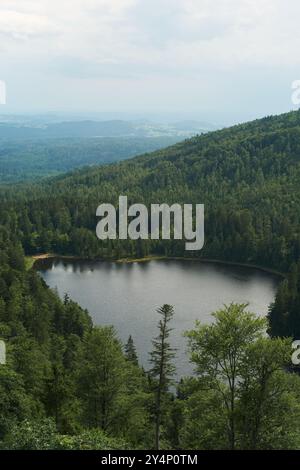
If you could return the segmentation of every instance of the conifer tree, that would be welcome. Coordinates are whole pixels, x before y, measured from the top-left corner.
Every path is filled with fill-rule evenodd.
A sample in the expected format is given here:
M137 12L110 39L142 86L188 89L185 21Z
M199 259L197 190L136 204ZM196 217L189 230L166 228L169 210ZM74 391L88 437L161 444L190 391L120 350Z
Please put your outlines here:
M175 355L175 351L171 346L168 340L172 329L168 326L174 314L174 307L165 303L163 306L157 309L157 313L162 317L159 321L158 325L159 333L157 337L152 341L153 349L150 355L150 361L152 364L152 368L149 373L154 380L155 404L155 448L160 449L160 433L162 413L162 404L163 398L167 391L172 381L172 378L175 372L175 368L172 362Z
M127 359L136 365L138 365L138 358L134 342L132 336L130 335L127 342L125 346L125 355Z

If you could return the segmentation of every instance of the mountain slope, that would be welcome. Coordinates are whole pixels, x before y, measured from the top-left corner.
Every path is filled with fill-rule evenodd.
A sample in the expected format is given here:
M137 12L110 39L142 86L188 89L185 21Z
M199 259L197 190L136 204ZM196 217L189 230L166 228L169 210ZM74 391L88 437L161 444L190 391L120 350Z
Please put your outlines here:
M23 140L5 140L0 143L0 183L11 183L36 179L43 177L56 175L61 173L85 166L92 165L98 165L118 161L129 158L147 151L148 152L156 150L178 142L181 138L169 137L105 137L101 138L74 138Z
M121 163L80 171L50 180L38 185L19 188L17 195L3 194L10 209L16 213L18 231L27 252L53 251L91 257L107 256L111 257L144 255L150 253L185 256L184 245L181 241L100 242L96 237L95 230L97 220L95 214L97 206L104 201L116 203L120 194L128 196L131 203L138 202L149 204L158 202L175 203L204 203L206 212L205 245L203 250L192 255L265 265L280 270L287 270L292 262L299 258L300 248L299 218L300 188L300 112L292 112L279 116L270 117L193 138L171 147Z

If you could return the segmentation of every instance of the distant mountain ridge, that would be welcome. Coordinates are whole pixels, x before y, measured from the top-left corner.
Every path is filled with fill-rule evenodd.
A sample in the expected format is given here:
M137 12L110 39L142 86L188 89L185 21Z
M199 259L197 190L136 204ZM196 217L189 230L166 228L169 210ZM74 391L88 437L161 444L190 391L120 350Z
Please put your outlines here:
M9 121L3 122L0 121L0 139L38 139L61 138L85 138L118 137L160 137L164 136L175 137L186 137L217 129L213 125L206 123L202 123L195 121L185 121L166 124L162 124L145 120L136 121L114 120L105 121L83 120L56 122L33 121L23 122L18 122Z
M81 167L114 162L169 146L178 142L182 138L165 136L157 137L117 137L87 138L69 138L15 139L6 139L0 143L0 183L10 183L24 181L30 181L67 172Z

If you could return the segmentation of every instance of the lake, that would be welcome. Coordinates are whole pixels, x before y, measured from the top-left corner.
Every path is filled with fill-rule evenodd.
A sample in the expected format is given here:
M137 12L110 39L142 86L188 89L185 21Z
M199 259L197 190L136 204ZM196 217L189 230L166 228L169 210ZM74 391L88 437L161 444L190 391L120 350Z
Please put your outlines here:
M173 304L175 311L175 315L172 321L172 345L177 348L176 360L177 376L187 375L193 372L186 353L186 340L181 333L193 327L196 319L206 323L213 321L210 313L232 302L249 303L249 310L263 316L267 314L269 304L273 302L280 277L253 268L229 266L224 264L182 260L154 260L145 262L121 263L101 261L87 261L52 259L38 261L37 268L47 284L52 288L56 287L61 298L67 292L73 300L89 310L95 324L100 325L114 325L121 340L125 343L131 333L141 362L147 369L148 353L151 349L151 340L157 333L157 324L159 317L155 309L165 303Z

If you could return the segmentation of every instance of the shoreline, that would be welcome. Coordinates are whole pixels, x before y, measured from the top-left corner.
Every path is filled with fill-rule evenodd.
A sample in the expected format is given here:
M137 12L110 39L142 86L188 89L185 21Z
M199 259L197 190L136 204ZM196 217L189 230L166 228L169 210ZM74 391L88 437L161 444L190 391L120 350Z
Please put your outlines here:
M28 265L28 269L33 268L36 263L40 260L51 259L71 260L86 261L108 261L116 263L122 263L126 264L135 263L142 263L146 262L163 260L168 261L168 260L185 261L201 262L215 264L254 269L274 275L275 275L284 279L286 274L271 268L266 267L259 265L247 263L243 263L232 261L204 258L181 257L152 255L146 256L142 258L122 258L118 259L110 258L89 258L73 255L61 255L53 253L42 253L40 254L26 257Z

